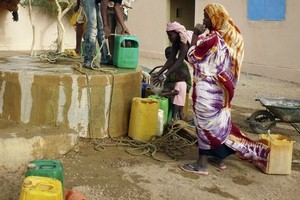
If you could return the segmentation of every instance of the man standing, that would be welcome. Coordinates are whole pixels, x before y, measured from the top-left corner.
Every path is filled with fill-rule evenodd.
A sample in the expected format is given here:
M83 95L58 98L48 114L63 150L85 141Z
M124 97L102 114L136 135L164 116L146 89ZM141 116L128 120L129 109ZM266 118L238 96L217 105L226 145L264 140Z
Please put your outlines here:
M117 15L119 17L122 12L120 6L123 0L83 0L82 4L86 15L87 22L87 26L85 34L85 48L84 63L84 67L88 68L92 68L92 63L95 53L96 38L101 49L101 59L100 64L111 64L111 59L108 53L108 49L106 44L103 39L107 38L110 34L110 32L107 21L107 13L108 5L107 7L109 1L113 1L115 4L114 8ZM124 18L118 17L118 19L122 27L124 34L129 32L127 28L124 23ZM99 7L99 2L101 7L101 13Z
M109 44L109 48L110 54L113 58L114 52L114 45L115 35L113 34L122 34L123 29L118 20L114 10L114 4L111 0L108 5L108 23L110 30L111 35L108 38ZM132 9L131 4L135 0L123 0L122 3L121 8L123 13L123 17L124 21L127 21L128 19L128 10L129 8Z

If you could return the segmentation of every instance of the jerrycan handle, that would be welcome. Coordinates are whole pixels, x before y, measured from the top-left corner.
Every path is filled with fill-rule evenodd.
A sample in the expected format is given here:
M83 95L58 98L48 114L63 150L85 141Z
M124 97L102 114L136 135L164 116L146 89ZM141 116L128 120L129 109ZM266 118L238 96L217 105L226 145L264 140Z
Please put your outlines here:
M137 38L135 36L127 35L117 35L114 39L118 41L118 46L120 47L133 48L137 48L139 47L139 43Z
M41 164L40 169L53 169L57 166L53 165L42 165Z

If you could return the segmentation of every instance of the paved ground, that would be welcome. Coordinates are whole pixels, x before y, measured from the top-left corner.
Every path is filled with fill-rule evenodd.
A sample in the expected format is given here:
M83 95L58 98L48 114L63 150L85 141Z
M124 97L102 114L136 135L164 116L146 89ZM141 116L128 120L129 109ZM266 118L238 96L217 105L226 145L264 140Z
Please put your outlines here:
M64 167L66 189L72 188L83 193L90 200L97 200L101 199L112 200L130 199L134 200L165 199L175 200L188 199L205 199L212 200L216 199L249 200L255 199L270 200L278 200L285 199L296 200L300 195L299 185L300 181L300 165L296 162L292 164L292 175L266 175L249 163L241 160L235 155L229 157L226 161L228 169L221 171L209 165L209 176L201 176L184 172L178 168L178 164L192 161L197 158L197 147L192 147L184 150L184 156L174 162L160 162L146 156L134 156L127 153L128 147L111 147L95 150L96 141L81 139L76 148L65 155L55 158L62 160ZM232 113L234 122L240 127L243 132L253 139L257 139L257 135L253 134L245 120L255 110L264 108L254 100L259 97L281 97L300 100L300 85L292 83L249 74L242 73L233 102ZM0 200L17 200L26 167L20 167L20 169L12 172L7 169L0 169ZM300 160L300 135L288 124L279 124L273 132L286 135L295 141L294 145L293 160ZM142 57L139 64L151 68L164 63L164 60L146 58Z

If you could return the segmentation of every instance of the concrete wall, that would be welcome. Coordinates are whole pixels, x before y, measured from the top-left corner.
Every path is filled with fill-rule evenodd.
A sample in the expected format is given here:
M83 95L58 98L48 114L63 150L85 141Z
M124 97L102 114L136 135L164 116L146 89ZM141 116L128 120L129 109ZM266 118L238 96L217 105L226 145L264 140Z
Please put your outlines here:
M203 17L203 8L209 3L214 2L223 4L227 9L230 15L233 19L235 23L240 29L243 35L245 42L245 54L242 71L255 74L271 77L278 79L300 83L300 66L297 64L300 63L300 58L297 53L300 52L300 40L298 37L299 28L296 23L300 20L300 14L297 9L300 7L300 1L296 0L287 0L286 4L286 20L277 22L275 21L248 21L247 16L247 1L243 0L229 0L195 0L195 23L202 23ZM165 24L169 20L167 13L175 13L172 11L168 11L170 1L173 3L179 2L177 0L138 0L133 5L133 10L130 11L130 18L127 26L148 45L141 44L141 55L150 55L154 57L159 57L163 54L164 45L168 44L167 40L165 32ZM162 13L162 8L167 10L166 13ZM142 27L144 23L148 24L143 29ZM186 2L181 3L186 5ZM148 40L147 42L143 40Z
M0 9L0 51L15 50L30 50L32 45L33 35L32 27L30 21L27 7L25 8L19 6L19 22L13 22L11 13L5 10ZM53 45L57 37L57 27L56 18L50 17L42 10L37 7L33 7L32 12L33 25L35 26L35 39L34 50L46 50L50 49L54 50ZM68 21L63 21L66 29L64 43L65 47L68 48L72 47L72 49L75 44L75 31L73 27L71 27Z
M286 19L283 21L249 21L247 18L247 1L243 0L235 0L234 3L229 0L196 0L196 10L195 12L196 22L202 22L203 16L203 9L208 3L215 2L220 3L226 7L230 15L241 31L245 42L245 54L242 71L289 81L300 83L300 65L299 67L300 58L298 54L300 51L300 40L298 34L300 28L296 25L300 18L300 14L297 10L300 6L300 1L296 0L286 0Z
M138 0L132 4L133 9L129 11L129 19L127 25L129 29L131 34L136 35L140 40L140 50L141 55L151 57L160 58L164 58L164 51L165 47L169 45L166 33L166 25L169 21L170 17L170 0Z
M195 9L195 0L186 0L185 3L182 3L182 0L171 0L170 9L170 21L176 21L180 23L185 25L186 29L193 30L194 26L194 17L195 12L193 12ZM179 10L179 13L177 14L178 11L176 10Z
M236 24L240 29L243 35L245 42L245 56L242 71L289 81L300 83L300 56L297 55L300 51L300 45L298 20L300 22L300 14L297 9L300 7L300 0L286 0L286 20L277 22L263 21L248 21L247 16L247 1L243 0L212 0L195 0L195 18L194 23L202 22L203 16L203 9L207 3L214 2L223 4L227 9ZM164 58L163 54L165 47L169 45L165 30L166 25L170 20L176 11L171 10L171 5L178 5L179 0L137 0L133 5L133 9L129 11L129 20L127 24L131 33L140 39L140 55L155 58ZM27 9L20 7L20 22L13 22L10 13L0 9L0 50L23 50L30 49L32 39L32 32L28 16ZM49 20L49 17L37 9L35 9L33 18L36 25L36 41L35 48L49 49L56 37L56 26L55 19ZM67 28L65 42L65 48L75 47L75 33L72 27L65 22ZM186 8L187 1L182 1L183 8Z

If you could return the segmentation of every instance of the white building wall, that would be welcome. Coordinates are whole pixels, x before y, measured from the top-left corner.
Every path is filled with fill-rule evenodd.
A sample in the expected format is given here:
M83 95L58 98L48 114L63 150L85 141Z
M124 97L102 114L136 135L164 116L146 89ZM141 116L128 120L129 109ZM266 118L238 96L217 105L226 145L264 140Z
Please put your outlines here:
M169 44L166 33L166 25L169 21L170 17L170 0L136 0L132 5L133 9L129 11L129 19L127 23L126 23L129 29L131 34L136 35L140 40L140 51L141 55L146 56L157 58L164 58L164 50Z
M19 22L13 22L11 13L5 10L0 10L0 51L21 50L30 50L31 48L33 37L33 32L29 17L28 11L28 7L23 8L22 6L19 6ZM48 15L42 10L36 7L33 7L32 12L33 25L35 26L35 39L34 50L46 50L53 49L53 45L57 37L57 27L56 18L52 18ZM66 29L64 43L66 48L73 47L75 44L75 30L70 25L68 21L64 21L65 27Z
M247 1L243 0L195 0L195 23L202 22L203 16L203 9L205 5L211 2L221 3L226 7L230 15L243 34L245 42L245 56L242 71L289 81L300 83L300 56L298 55L300 51L299 27L300 15L298 9L300 6L300 0L286 0L286 20L277 22L263 21L256 22L247 20ZM129 11L129 21L126 22L131 34L136 35L140 40L140 55L157 58L164 58L163 54L165 47L169 44L165 30L167 23L170 19L170 0L137 0L132 4L133 9ZM0 9L0 50L30 50L32 39L32 32L27 9L20 7L20 22L13 22L11 18L11 13ZM34 23L36 27L36 38L35 49L50 49L57 36L57 32L55 19L51 19L41 11L34 9ZM75 34L74 29L65 21L66 27L65 47L70 48L75 46Z
M248 21L247 16L247 1L243 0L217 0L196 0L196 22L202 22L203 16L203 8L209 3L220 3L226 7L228 12L237 26L238 26L242 33L245 43L245 54L242 71L289 81L300 83L300 56L298 55L300 51L299 27L296 23L300 21L300 13L297 11L300 6L300 0L286 0L286 19L283 21Z

